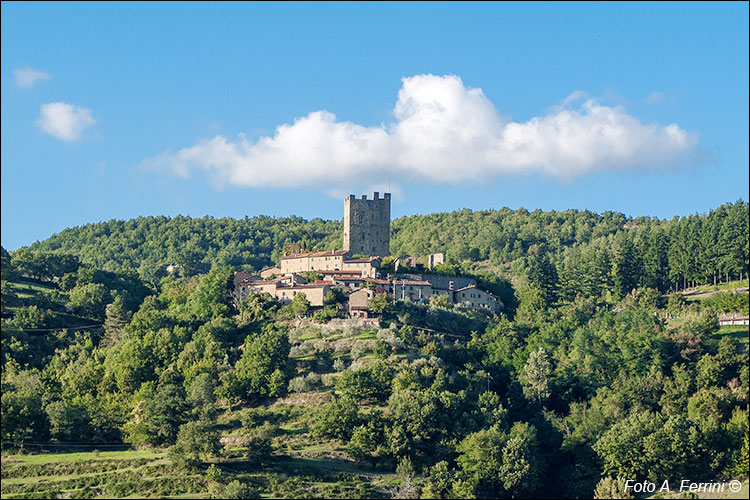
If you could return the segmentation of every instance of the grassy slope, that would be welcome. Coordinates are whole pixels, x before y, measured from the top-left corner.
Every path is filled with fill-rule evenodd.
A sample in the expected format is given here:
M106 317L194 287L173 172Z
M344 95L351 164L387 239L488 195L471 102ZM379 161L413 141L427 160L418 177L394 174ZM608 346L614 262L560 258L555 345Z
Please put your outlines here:
M277 426L273 441L274 454L268 462L261 465L252 464L239 459L224 458L215 462L224 475L223 484L236 479L248 485L261 497L268 498L308 496L334 498L355 498L362 496L385 498L397 482L395 474L375 470L370 465L354 461L347 455L345 445L336 441L322 440L312 436L310 416L318 406L330 400L332 389L320 384L308 392L295 393L260 408L244 408L223 414L216 421L224 437L242 436L242 420L248 413L260 411L259 423L268 422ZM110 452L49 453L33 455L2 455L2 498L50 497L58 493L69 494L73 497L92 497L101 492L104 496L190 498L203 498L209 496L212 485L199 470L194 474L186 474L174 468L164 450L130 450ZM375 337L374 330L323 328L303 326L293 343L316 342L366 341L369 345ZM321 369L315 365L314 356L297 357L299 375L312 371L338 374L329 367ZM367 350L358 357L365 360L373 357L372 350ZM352 358L350 351L333 354L348 360Z

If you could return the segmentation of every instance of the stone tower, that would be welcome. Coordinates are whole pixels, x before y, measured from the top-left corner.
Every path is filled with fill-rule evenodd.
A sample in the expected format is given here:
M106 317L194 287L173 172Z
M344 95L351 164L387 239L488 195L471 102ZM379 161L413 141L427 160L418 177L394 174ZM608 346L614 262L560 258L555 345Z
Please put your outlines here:
M390 193L384 193L383 198L379 198L379 192L374 192L372 200L368 200L366 195L362 195L361 199L356 199L354 195L349 195L345 200L343 244L343 249L353 254L359 254L384 257L389 255L390 229Z

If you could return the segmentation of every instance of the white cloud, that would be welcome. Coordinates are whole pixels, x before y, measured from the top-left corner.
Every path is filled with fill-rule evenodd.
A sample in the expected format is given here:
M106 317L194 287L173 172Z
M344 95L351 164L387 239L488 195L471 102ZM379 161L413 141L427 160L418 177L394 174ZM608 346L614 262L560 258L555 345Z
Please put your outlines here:
M51 77L49 74L44 72L35 70L27 66L26 68L17 69L13 71L16 85L21 88L32 88L37 82L47 80Z
M316 111L277 128L274 135L253 142L241 135L234 141L219 135L174 153L168 152L142 163L145 168L187 177L197 170L206 171L216 185L293 187L318 186L333 192L356 184L384 182L385 177L395 181L444 182L484 179L515 173L539 172L568 180L594 171L634 168L656 168L683 162L695 162L698 157L698 138L675 125L643 124L619 106L606 106L577 90L543 115L524 122L514 122L500 114L481 89L466 88L457 75L437 76L428 74L404 78L393 113L395 122L368 127L345 121L337 121L335 115L326 111Z
M89 109L61 102L52 102L54 103L43 104L40 109L40 117L36 122L43 131L63 141L69 142L80 139L83 131L87 127L95 124L96 122L93 118Z

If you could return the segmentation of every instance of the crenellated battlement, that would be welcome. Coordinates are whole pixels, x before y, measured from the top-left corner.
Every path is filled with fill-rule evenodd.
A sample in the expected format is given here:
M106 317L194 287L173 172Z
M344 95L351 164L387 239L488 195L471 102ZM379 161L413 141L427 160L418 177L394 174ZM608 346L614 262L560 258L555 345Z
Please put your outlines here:
M390 231L390 193L384 193L382 199L378 192L374 192L371 200L367 200L367 195L362 195L360 199L356 199L355 195L351 194L344 200L345 204L343 244L344 249L352 254L385 256L389 255Z

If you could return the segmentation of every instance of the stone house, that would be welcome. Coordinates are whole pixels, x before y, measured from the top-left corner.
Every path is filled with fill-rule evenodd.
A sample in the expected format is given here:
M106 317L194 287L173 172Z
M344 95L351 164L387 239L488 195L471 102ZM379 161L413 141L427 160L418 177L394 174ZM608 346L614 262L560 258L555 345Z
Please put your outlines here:
M276 290L275 297L283 304L291 302L295 296L301 293L304 293L311 307L322 307L324 304L324 300L327 293L331 290L331 286L327 284L311 284L309 285L279 286Z
M396 300L403 300L408 299L413 301L428 300L432 295L432 287L431 283L424 281L400 280L395 280L393 284L394 293Z
M381 259L378 257L364 257L366 258L348 259L343 261L342 266L342 270L349 271L359 271L362 277L377 278L377 272L380 267Z
M262 269L259 273L259 274L263 279L267 279L272 276L274 275L278 275L282 274L282 271L280 267L274 266L270 266Z
M319 270L339 270L343 269L343 262L347 252L343 250L329 250L327 251L322 251L299 254L292 254L281 257L281 262L280 269L283 274L295 273Z
M473 285L453 291L453 302L456 304L464 304L473 307L484 307L489 309L492 311L496 311L500 304L498 297L491 293L480 289Z
M376 292L370 289L362 288L349 294L349 317L356 317L367 318L372 316L372 314L368 308L368 301L374 296Z
M445 263L445 253L436 253L428 255L427 262L427 269L434 269L437 265Z

